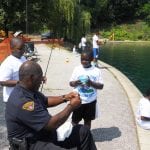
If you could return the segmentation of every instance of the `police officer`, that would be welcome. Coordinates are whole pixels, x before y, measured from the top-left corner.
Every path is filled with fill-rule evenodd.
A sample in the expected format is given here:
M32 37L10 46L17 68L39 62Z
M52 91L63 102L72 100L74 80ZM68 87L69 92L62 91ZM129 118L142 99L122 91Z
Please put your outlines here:
M40 66L36 63L31 61L27 61L20 66L19 73L19 84L15 87L8 100L6 107L6 119L8 134L8 138L10 142L11 148L14 148L24 150L59 150L70 149L76 146L78 150L97 150L90 131L87 127L80 125L73 126L73 128L70 136L63 141L58 141L57 138L56 129L62 125L67 119L73 110L80 106L81 102L77 93L72 92L68 94L61 96L51 96L47 97L38 91L40 85L44 80L42 70ZM49 114L47 108L58 105L67 101L68 101L68 102L65 108L57 114L53 116Z

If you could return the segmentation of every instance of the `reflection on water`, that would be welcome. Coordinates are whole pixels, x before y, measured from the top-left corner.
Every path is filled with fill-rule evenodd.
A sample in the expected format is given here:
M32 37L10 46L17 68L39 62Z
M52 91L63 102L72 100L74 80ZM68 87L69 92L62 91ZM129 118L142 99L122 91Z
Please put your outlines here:
M125 74L139 89L142 93L143 92L148 88L150 88L150 66L149 68L150 62L150 42L135 42L131 43L108 43L102 47L100 58L103 61L115 67Z

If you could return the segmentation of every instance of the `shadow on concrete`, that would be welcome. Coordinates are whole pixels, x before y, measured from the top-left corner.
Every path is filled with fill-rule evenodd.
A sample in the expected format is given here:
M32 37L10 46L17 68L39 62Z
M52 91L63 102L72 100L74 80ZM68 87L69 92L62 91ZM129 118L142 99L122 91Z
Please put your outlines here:
M102 128L92 129L91 131L95 142L99 142L110 141L115 138L117 138L121 136L121 132L118 127L112 127L108 128Z

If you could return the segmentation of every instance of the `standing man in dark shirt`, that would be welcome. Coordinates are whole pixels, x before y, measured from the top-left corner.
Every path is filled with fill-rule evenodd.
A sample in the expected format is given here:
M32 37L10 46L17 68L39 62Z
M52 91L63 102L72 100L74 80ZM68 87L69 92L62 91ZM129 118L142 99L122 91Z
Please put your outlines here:
M79 125L74 126L72 130L71 135L63 141L58 141L57 136L56 129L62 125L67 119L73 110L80 106L81 101L77 93L72 92L68 94L60 96L51 96L47 97L42 94L38 90L42 82L44 82L43 73L41 67L36 63L31 61L27 61L20 67L19 72L19 84L15 87L10 96L8 102L6 106L6 118L8 134L8 138L12 147L20 147L23 149L18 143L22 143L22 141L27 141L26 148L28 150L60 150L69 149L75 147L79 150L97 150L90 131L86 127ZM48 112L47 108L58 105L65 102L69 100L69 104L61 111L52 117Z

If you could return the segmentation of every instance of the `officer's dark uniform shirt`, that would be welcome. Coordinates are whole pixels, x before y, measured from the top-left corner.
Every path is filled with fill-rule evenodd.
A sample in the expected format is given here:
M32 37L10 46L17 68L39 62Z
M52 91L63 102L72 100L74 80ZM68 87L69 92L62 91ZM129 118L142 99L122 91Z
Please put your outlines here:
M19 85L17 85L12 92L10 96L6 105L6 119L8 134L8 138L16 137L21 139L25 137L34 137L39 134L47 124L51 117L48 112L47 108L48 98L43 95L42 93L38 92L32 92L26 89Z

